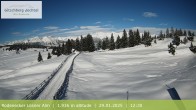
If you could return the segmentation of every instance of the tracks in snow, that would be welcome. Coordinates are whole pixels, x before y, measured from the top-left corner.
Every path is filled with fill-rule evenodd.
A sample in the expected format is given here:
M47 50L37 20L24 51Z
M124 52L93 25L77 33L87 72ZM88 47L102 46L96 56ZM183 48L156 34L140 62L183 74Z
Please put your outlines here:
M65 85L65 81L66 82L68 81L67 77L68 77L70 73L73 68L73 64L74 60L79 54L79 52L75 53L74 53L68 56L59 66L52 74L37 87L33 90L27 95L22 99L28 100L39 99L41 100L46 99L50 100L54 99L54 95L56 98L56 94L60 92L61 93L65 93L66 91L63 85ZM65 92L62 92L62 90L65 90ZM67 82L66 86L68 84Z

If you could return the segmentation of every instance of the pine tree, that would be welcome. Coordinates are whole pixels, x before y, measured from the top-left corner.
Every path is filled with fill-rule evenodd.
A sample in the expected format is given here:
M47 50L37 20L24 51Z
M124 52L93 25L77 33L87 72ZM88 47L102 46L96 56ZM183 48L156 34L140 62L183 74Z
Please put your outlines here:
M75 45L75 49L78 51L81 51L80 44L80 42L78 38L77 37Z
M80 47L81 51L84 51L84 47L82 46L84 46L83 41L83 36L81 34L80 43Z
M192 41L190 46L192 49L193 46Z
M88 51L91 52L95 51L95 47L92 35L88 34L87 37L87 43Z
M118 36L116 42L116 49L122 48L121 47L121 39L119 35Z
M144 35L143 42L146 47L149 46L151 46L151 43L153 39L151 37L149 31L148 32L144 31Z
M52 57L50 53L49 51L47 59L50 59Z
M121 47L124 48L128 47L128 39L126 30L124 28L123 33L121 40L121 44L122 42Z
M156 36L156 34L154 38L154 43L157 44L156 38L157 40Z
M132 30L129 30L129 47L134 47L135 45L135 44L134 41L135 43L134 35Z
M106 46L106 41L104 39L102 42L102 50L105 50L107 45Z
M61 53L64 54L65 54L65 44L64 43L62 44Z
M183 36L187 36L186 30L184 30Z
M164 40L164 36L162 32L162 31L161 29L159 36L159 40Z
M172 26L170 31L171 33L171 37L170 35L171 39L174 35L174 28Z
M38 62L44 61L43 60L41 53L39 51L38 58Z
M138 28L135 34L135 45L139 45L141 42L140 34Z
M52 54L55 55L56 55L56 47L54 47L52 51Z
M166 37L169 38L170 36L169 29L167 27L166 32Z
M175 35L173 40L172 43L177 46L181 45L180 44L180 37L176 35Z
M113 50L115 49L115 47L114 38L113 33L112 33L110 41L110 48L108 49Z
M71 45L72 49L75 49L76 44L74 40L72 38L71 41Z
M66 52L67 54L71 54L72 52L72 44L70 39L68 39L68 41L66 43Z
M196 46L193 46L192 41L191 44L189 48L191 52L192 51L195 55L196 53Z
M102 41L100 39L99 42L97 44L97 48L99 51L102 47Z
M106 49L109 49L110 47L110 42L107 36L106 35L105 41L106 45Z
M184 37L183 42L185 45L188 41L187 37Z
M175 55L175 48L170 42L170 45L168 45L169 50L167 51L173 55Z

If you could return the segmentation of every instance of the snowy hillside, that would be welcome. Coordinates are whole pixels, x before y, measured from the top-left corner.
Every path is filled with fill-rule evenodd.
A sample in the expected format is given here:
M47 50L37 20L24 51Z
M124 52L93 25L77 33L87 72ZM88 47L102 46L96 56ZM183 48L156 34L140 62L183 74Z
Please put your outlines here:
M126 92L129 91L129 99L171 99L167 91L166 84L177 89L178 92L182 99L196 99L196 71L196 56L189 50L190 42L186 45L182 44L176 49L176 55L174 56L168 53L167 45L171 42L171 39L166 39L163 41L158 41L158 44L154 44L150 47L145 47L142 45L130 48L122 49L111 51L103 51L91 53L82 53L76 58L73 72L70 78L67 99L126 99Z
M48 52L41 49L29 49L26 51L20 51L20 54L16 54L16 52L14 51L3 51L1 48L0 53L0 99L21 99L37 86L49 76L52 72L52 71L56 69L59 65L67 56L59 56L61 57L52 56L52 59L47 60L47 58ZM37 62L38 54L39 50L41 52L44 62L39 63Z
M167 91L166 84L177 89L178 92L182 99L196 99L196 73L195 75L196 67L196 56L189 50L190 42L185 45L181 44L177 47L175 56L169 54L167 45L171 42L171 39L166 39L163 41L157 41L157 44L152 43L152 46L148 47L141 45L130 48L118 49L111 51L106 50L102 52L102 50L89 53L87 52L82 52L75 60L73 67L73 71L70 75L66 99L126 99L126 92L129 91L129 99L171 99ZM25 51L20 51L19 55L14 51L4 51L0 48L0 99L21 99L28 94L51 74L67 56L62 55L61 57L52 56L52 59L46 60L48 52L41 49L29 49ZM73 61L73 55L62 68L64 68L59 72L51 83L49 83L50 90L54 91L49 93L47 89L41 94L40 99L51 99L64 79L65 70L69 69L68 65ZM39 63L37 62L38 52L41 52L44 62ZM54 84L59 84L55 85L56 89L52 88ZM45 96L50 93L50 98ZM192 43L196 46L196 41ZM58 82L58 77L62 77L60 79ZM50 53L53 50L49 50ZM34 41L40 40L38 39Z

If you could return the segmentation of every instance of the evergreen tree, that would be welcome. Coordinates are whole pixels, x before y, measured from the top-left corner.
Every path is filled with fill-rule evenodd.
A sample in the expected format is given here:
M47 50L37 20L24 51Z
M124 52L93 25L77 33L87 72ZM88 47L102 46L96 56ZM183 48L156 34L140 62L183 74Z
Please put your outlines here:
M78 38L77 37L75 45L75 49L78 51L81 51L80 44L80 42Z
M167 51L173 55L175 55L175 48L170 42L170 45L168 45L169 50Z
M173 41L172 40L173 45L179 46L180 44L180 37L176 35L175 34Z
M151 37L149 32L144 31L143 41L142 41L145 46L151 46L151 43L153 39Z
M156 38L156 34L154 38L154 43L157 44Z
M116 42L116 49L122 48L121 47L121 39L119 35L118 36Z
M67 54L71 54L72 52L72 44L70 39L68 39L68 41L66 43L66 52Z
M129 30L129 47L134 47L135 46L135 42L134 35L132 30Z
M106 49L109 49L110 47L110 42L107 36L106 35L105 41L106 45Z
M57 48L57 53L56 54L58 58L62 53L61 52L61 48Z
M115 49L115 45L113 33L112 33L110 41L110 50L114 50Z
M38 62L44 61L43 60L41 53L39 51L38 57L37 61L38 59Z
M97 48L99 51L102 47L102 41L100 39L99 42L97 44Z
M56 50L57 50L55 46L52 50L52 54L55 55L56 55Z
M47 59L50 59L52 57L50 53L49 51Z
M63 48L60 47L58 48L61 48L61 53L64 54L65 54L65 50L66 52L65 48L65 44L63 42L62 47Z
M102 50L105 50L107 45L106 46L106 41L104 39L102 42Z
M188 36L192 36L192 34L190 30L188 32Z
M184 30L183 36L187 36L186 30Z
M128 39L126 30L124 28L123 33L121 40L121 44L122 42L121 47L124 48L128 47Z
M169 38L170 36L169 29L167 27L166 32L166 37Z
M162 32L162 31L161 29L159 36L159 40L164 40L164 36Z
M72 49L75 49L76 47L75 48L76 44L75 42L72 38L71 41L71 45Z
M83 36L81 34L80 43L80 47L81 51L84 51L83 46L84 45L83 42Z
M192 41L190 46L192 49L193 46Z
M185 45L188 41L187 37L184 37L183 42Z
M139 45L141 42L140 34L138 28L135 34L135 45Z
M192 51L195 55L196 51L196 46L193 46L192 41L191 44L189 48L191 52Z
M170 31L171 33L171 37L170 35L171 39L174 35L174 28L172 26Z
M91 52L95 51L95 47L92 35L88 34L87 37L87 43L88 51Z

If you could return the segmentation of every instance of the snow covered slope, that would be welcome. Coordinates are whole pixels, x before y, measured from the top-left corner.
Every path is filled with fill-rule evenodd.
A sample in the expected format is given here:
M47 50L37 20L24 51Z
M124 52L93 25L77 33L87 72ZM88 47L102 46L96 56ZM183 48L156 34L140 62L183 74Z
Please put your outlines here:
M37 86L43 81L51 74L54 69L56 69L59 65L67 56L59 56L61 57L52 56L52 59L47 60L47 58L48 52L41 49L29 49L25 51L21 51L20 54L16 54L16 52L14 51L3 51L1 48L0 53L0 99L21 99ZM44 60L44 62L39 63L37 62L38 52L40 51Z
M42 92L38 98L39 99L41 100L46 99L53 100L53 97L58 90L61 86L65 78L65 76L71 65L74 58L77 54L80 54L78 53L74 54L73 54L70 56L68 58L61 69L59 71L54 77L46 88Z
M150 47L145 47L142 45L131 48L121 49L113 51L105 51L90 53L81 53L75 60L73 72L70 77L68 91L67 95L67 99L126 99L126 92L129 91L129 99L171 99L167 91L166 84L177 89L178 92L182 99L196 99L196 55L191 52L188 48L190 45L190 41L187 45L182 44L177 48L175 57L167 52L167 46L172 39L166 39L163 41L157 41L158 44L154 44Z

